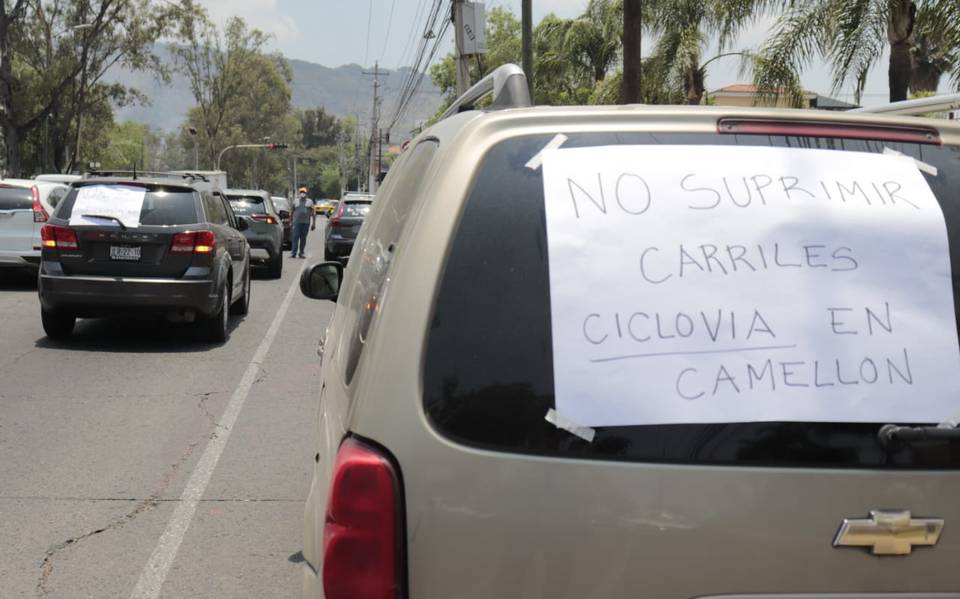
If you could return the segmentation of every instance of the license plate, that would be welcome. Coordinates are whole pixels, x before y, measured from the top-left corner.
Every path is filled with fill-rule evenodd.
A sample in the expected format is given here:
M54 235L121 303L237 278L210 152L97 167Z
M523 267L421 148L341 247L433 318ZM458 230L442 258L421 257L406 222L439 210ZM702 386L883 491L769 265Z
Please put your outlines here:
M112 260L131 261L139 261L141 258L141 246L110 246L110 257Z

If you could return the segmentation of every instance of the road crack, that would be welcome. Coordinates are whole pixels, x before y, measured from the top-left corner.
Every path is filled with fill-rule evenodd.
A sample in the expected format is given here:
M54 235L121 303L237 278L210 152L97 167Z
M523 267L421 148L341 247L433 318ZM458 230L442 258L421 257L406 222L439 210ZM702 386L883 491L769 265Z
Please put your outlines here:
M195 394L199 397L197 407L214 428L209 437L214 438L217 436L217 430L227 430L224 426L219 423L216 417L207 407L206 403L212 395L223 393L225 393L220 391L214 391Z
M206 435L201 439L187 446L177 463L172 464L166 475L161 479L153 493L147 498L140 500L124 500L137 502L136 506L130 511L111 521L106 525L74 537L69 538L50 547L47 551L40 565L40 573L36 587L36 597L41 598L46 597L49 593L48 585L49 579L54 570L54 560L63 551L76 546L85 540L105 532L118 530L123 528L139 516L163 502L162 496L172 482L174 477L179 470L189 459L198 445L203 440L208 440L216 434L215 431Z

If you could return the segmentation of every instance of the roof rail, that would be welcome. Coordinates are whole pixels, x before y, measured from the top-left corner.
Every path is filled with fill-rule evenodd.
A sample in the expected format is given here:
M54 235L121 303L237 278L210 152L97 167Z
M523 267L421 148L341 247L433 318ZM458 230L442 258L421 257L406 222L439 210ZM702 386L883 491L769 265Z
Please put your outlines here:
M208 182L210 181L204 174L192 172L184 173L174 173L163 171L118 170L92 170L84 173L84 178L97 177L115 177L132 176L133 180L139 177L180 179L197 180Z
M517 108L528 107L532 105L526 77L522 69L514 64L504 64L496 69L470 88L451 105L441 116L441 120L458 113L473 109L476 103L482 98L488 95L493 94L492 109L496 110L510 108Z
M929 113L960 109L960 94L946 94L890 103L877 106L855 109L848 112L855 113L883 114L894 115L917 116Z

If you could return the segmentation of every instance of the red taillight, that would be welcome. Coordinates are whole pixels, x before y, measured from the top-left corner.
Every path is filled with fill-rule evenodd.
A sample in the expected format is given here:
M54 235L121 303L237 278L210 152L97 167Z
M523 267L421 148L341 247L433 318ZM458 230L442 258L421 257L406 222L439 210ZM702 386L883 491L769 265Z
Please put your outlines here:
M340 202L338 206L335 214L330 218L329 223L331 227L337 227L341 226L340 220L343 215L345 211L345 202Z
M721 119L718 123L718 132L722 134L744 134L855 139L939 145L941 141L938 130L927 127L905 127L865 124L755 119Z
M33 201L32 207L33 215L33 221L36 223L43 223L48 220L49 216L42 204L40 200L39 189L34 185L31 189Z
M271 215L265 214L254 214L250 216L255 220L260 222L264 222L268 224L275 224L276 220Z
M216 240L212 231L202 231L178 233L174 235L170 251L174 254L188 254L193 253L204 254L211 253L215 250L216 244Z
M391 462L377 450L353 438L347 438L340 447L333 473L324 529L323 552L323 585L326 599L397 599L402 593L402 561L403 550L400 508L400 487L398 475Z
M54 225L46 224L41 227L41 232L42 247L50 249L75 250L79 248L77 234L71 229Z

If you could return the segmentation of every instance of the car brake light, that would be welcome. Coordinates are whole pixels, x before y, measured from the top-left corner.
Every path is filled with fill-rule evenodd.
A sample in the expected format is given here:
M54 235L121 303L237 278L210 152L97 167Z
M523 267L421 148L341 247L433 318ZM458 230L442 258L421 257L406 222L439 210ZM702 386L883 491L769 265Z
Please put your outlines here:
M260 222L264 222L267 224L275 224L277 221L271 215L265 214L254 214L250 216L255 220Z
M40 200L39 190L36 186L32 186L31 189L33 201L32 205L33 217L33 221L36 223L45 223L49 218L49 216L42 204Z
M329 599L398 599L402 591L403 546L400 507L400 486L398 474L392 463L381 452L354 438L347 438L340 447L333 472L324 528L323 551L323 581L325 597Z
M214 251L216 244L216 238L212 231L199 231L195 233L195 239L194 252L200 254L211 253Z
M938 130L928 127L921 127L848 123L772 120L766 119L721 119L718 123L718 132L722 134L739 134L837 138L871 140L906 143L931 144L937 145L942 144Z
M343 215L345 211L345 206L344 202L340 202L338 206L335 214L329 221L330 227L337 227L341 226L340 220Z
M212 231L205 231L188 232L178 233L174 235L170 251L174 254L189 254L191 253L204 254L213 252L216 246L216 239Z
M48 224L44 224L41 228L41 239L43 248L54 249L75 250L79 248L77 234L71 229L64 227Z

